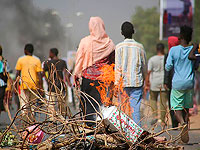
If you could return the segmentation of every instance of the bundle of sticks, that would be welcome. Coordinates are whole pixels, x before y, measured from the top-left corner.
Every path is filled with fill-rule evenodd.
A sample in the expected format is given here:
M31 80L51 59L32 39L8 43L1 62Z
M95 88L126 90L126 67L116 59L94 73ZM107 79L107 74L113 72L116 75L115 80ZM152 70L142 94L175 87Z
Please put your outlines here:
M121 150L130 149L175 149L180 150L182 148L174 144L180 137L180 135L174 138L167 132L173 129L163 128L163 130L158 133L152 133L145 131L139 136L135 142L133 142L124 135L126 135L125 130L119 130L115 128L110 124L108 119L103 117L101 110L101 105L99 111L96 111L96 115L99 119L95 121L91 121L96 125L91 127L87 126L86 123L92 120L85 120L85 114L80 110L75 114L72 113L70 108L67 102L62 103L66 110L64 115L62 111L61 113L59 106L59 103L64 101L64 100L67 95L65 91L67 91L67 86L64 81L60 81L63 85L61 90L58 89L53 92L48 92L44 91L41 95L41 91L28 89L35 97L35 98L28 102L18 110L12 119L9 109L8 108L8 113L11 120L10 124L5 131L0 137L0 144L7 132L13 132L18 137L19 141L18 145L16 147L23 149L30 149L30 146L40 150L59 149L117 149ZM80 100L80 93L86 97L90 96L76 88L76 97ZM171 137L167 140L166 138L158 138L158 136L162 134L167 133ZM12 86L19 96L20 96L16 88L17 80L22 80L19 78L14 82L13 81ZM52 82L52 85L56 88L55 82ZM52 101L50 97L57 97Z

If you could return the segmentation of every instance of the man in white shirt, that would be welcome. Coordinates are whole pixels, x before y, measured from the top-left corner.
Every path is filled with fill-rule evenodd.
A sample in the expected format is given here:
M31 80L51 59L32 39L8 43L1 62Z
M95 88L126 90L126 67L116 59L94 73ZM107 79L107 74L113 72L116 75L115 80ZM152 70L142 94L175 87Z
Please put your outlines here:
M150 89L150 104L152 109L153 115L153 119L151 123L152 124L156 123L158 120L158 113L157 104L158 96L160 93L160 112L161 116L160 118L162 122L162 124L165 124L165 118L167 106L166 101L167 103L167 92L165 88L164 87L164 48L164 44L160 43L158 44L157 45L157 55L154 56L149 59L148 66L148 74L146 84L147 89Z

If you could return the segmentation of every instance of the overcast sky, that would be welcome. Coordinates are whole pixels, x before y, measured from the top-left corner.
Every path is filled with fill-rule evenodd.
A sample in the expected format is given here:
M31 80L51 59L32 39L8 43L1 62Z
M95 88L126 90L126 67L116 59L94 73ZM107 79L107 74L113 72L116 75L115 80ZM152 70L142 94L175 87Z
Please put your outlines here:
M114 42L116 44L122 40L123 40L123 38L120 33L120 28L121 24L125 21L130 21L135 9L137 6L141 6L145 8L156 7L158 7L159 3L159 0L33 0L36 6L41 8L42 9L47 9L49 8L54 9L58 12L61 19L63 25L68 25L66 24L73 23L73 27L66 28L67 33L66 33L68 37L70 37L72 43L71 44L73 49L77 46L78 46L80 39L89 34L88 25L89 18L92 16L100 16L104 21L107 33ZM81 11L84 15L77 16L76 13Z

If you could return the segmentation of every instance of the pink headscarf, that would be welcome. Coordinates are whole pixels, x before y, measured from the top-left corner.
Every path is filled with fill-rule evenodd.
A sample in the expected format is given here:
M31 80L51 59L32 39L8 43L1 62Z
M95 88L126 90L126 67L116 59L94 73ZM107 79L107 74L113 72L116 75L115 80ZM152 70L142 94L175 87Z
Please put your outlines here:
M97 62L98 61L106 57L114 51L115 47L114 43L112 41L108 36L105 31L105 28L103 20L99 17L91 17L89 23L89 27L90 35L82 39L79 45L79 47L76 56L75 75L76 75L80 76L81 72L85 69L91 66Z
M180 44L179 41L178 37L174 36L170 36L169 38L168 36L168 48L170 52L171 47L176 46Z

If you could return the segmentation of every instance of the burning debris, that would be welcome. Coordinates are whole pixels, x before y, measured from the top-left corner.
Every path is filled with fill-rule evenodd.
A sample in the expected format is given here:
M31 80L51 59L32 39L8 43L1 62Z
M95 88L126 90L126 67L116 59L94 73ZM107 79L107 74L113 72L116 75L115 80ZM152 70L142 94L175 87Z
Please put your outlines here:
M67 112L63 115L59 110L58 105L59 101L54 101L53 104L54 110L49 110L50 103L48 98L52 96L50 92L45 94L45 96L40 95L39 90L33 91L29 89L36 97L29 102L17 111L14 118L10 118L12 121L10 125L0 137L0 142L1 144L8 132L14 132L19 141L16 147L23 149L37 149L41 150L54 149L78 149L82 150L91 149L117 149L121 150L134 149L179 149L181 148L172 144L179 139L180 135L175 138L171 137L168 141L164 138L159 138L158 136L173 129L164 129L158 133L151 133L138 126L129 116L129 112L126 113L124 104L129 105L127 97L121 97L121 101L117 105L110 100L105 95L109 96L106 91L113 92L114 88L109 91L106 87L113 84L112 83L114 76L112 75L110 79L102 76L102 83L99 87L99 92L104 95L103 102L105 106L99 106L100 111L96 111L97 121L86 120L82 110L73 115L68 104L65 105ZM58 92L56 92L54 96L62 98L66 96L62 91L66 89L67 87L64 81L61 81L65 88ZM105 75L112 72L113 65L106 67ZM82 93L86 98L90 96L76 88L77 93ZM95 126L86 126L87 121L95 123ZM13 89L17 92L15 88L17 81L13 83ZM56 88L55 81L51 84ZM78 99L80 100L80 94L77 94ZM102 85L104 81L106 85ZM8 111L10 117L11 117L9 110ZM20 78L16 79L20 81Z

